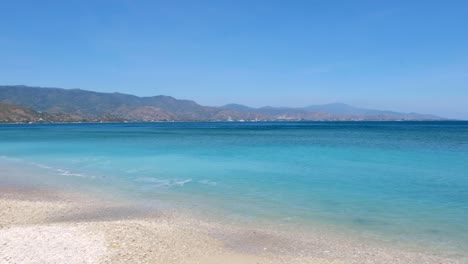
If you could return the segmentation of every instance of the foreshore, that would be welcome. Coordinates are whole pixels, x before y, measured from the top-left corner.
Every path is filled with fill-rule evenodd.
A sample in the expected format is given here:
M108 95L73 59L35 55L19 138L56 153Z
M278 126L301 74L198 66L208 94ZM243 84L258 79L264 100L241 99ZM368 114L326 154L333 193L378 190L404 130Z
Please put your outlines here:
M439 256L426 253L387 248L375 245L369 245L345 239L328 238L322 234L302 240L284 236L269 231L237 226L232 226L191 218L172 211L149 211L119 202L103 200L81 194L29 188L10 188L0 188L0 263L197 263L361 263L466 263L466 259Z

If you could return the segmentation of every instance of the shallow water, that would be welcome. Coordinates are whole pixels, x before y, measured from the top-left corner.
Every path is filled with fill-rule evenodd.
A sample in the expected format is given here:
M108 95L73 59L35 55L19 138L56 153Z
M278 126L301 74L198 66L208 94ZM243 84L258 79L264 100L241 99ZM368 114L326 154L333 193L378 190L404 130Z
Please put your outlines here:
M16 166L36 171L38 176L25 180L60 187L92 189L151 204L161 201L176 203L205 211L215 212L227 219L254 222L258 221L305 226L319 223L365 236L387 241L407 242L427 245L444 250L462 250L468 246L468 122L303 122L299 123L194 123L7 125L0 126L0 154L3 166ZM23 177L15 175L14 180L22 181Z

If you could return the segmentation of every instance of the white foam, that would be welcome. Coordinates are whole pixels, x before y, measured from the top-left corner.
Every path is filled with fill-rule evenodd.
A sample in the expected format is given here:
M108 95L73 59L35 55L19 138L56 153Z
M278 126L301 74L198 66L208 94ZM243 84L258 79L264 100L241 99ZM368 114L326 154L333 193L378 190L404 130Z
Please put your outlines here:
M30 163L33 165L41 168L48 169L54 169L51 167L43 164L37 163Z
M67 176L71 176L82 177L86 177L82 174L76 173L73 173L69 171L61 169L54 169L60 174L58 175Z
M176 186L181 187L182 187L186 184L192 181L192 179L179 180L163 179L153 178L147 177L144 177L136 179L137 182L151 183L153 187L165 187L167 188Z
M180 181L176 181L175 180L174 185L180 186L184 186L187 182L188 183L192 181L192 179L187 179L185 180Z
M59 174L59 175L66 176L85 177L86 177L85 175L78 173L74 173L70 171L64 169L58 168L56 168L39 163L38 163L32 162L34 163L30 163L30 164L35 166L41 168L55 172Z
M207 179L203 180L197 182L199 183L212 186L216 186L217 184L218 183L213 181L207 180L205 180Z
M167 180L163 180L155 178L145 177L141 177L143 178L139 178L134 181L140 182L153 183L163 183L169 181Z

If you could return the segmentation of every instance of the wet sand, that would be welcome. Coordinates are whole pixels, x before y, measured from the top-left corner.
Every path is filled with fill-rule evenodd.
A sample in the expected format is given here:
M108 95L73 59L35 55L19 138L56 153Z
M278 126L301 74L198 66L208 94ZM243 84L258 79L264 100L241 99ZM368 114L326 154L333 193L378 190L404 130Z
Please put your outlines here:
M445 257L422 252L391 248L360 242L356 240L317 234L302 238L286 236L276 232L201 220L171 211L147 210L143 208L137 208L130 204L87 197L83 194L61 192L29 188L2 188L0 192L0 263L187 263L337 263L468 263L467 259L459 257Z

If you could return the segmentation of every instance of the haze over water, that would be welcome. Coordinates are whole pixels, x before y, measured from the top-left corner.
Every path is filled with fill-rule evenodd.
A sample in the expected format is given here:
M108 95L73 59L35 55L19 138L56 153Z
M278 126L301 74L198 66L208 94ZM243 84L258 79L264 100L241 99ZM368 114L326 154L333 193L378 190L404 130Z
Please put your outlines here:
M117 195L153 204L161 202L205 209L233 219L307 226L322 224L384 240L414 242L443 249L462 249L468 247L468 122L305 122L301 123L173 123L117 124L19 125L4 125L0 127L0 154L4 166L28 167L42 175L51 176L35 178L44 184L68 186L84 186L113 192ZM23 175L14 175L20 183Z

